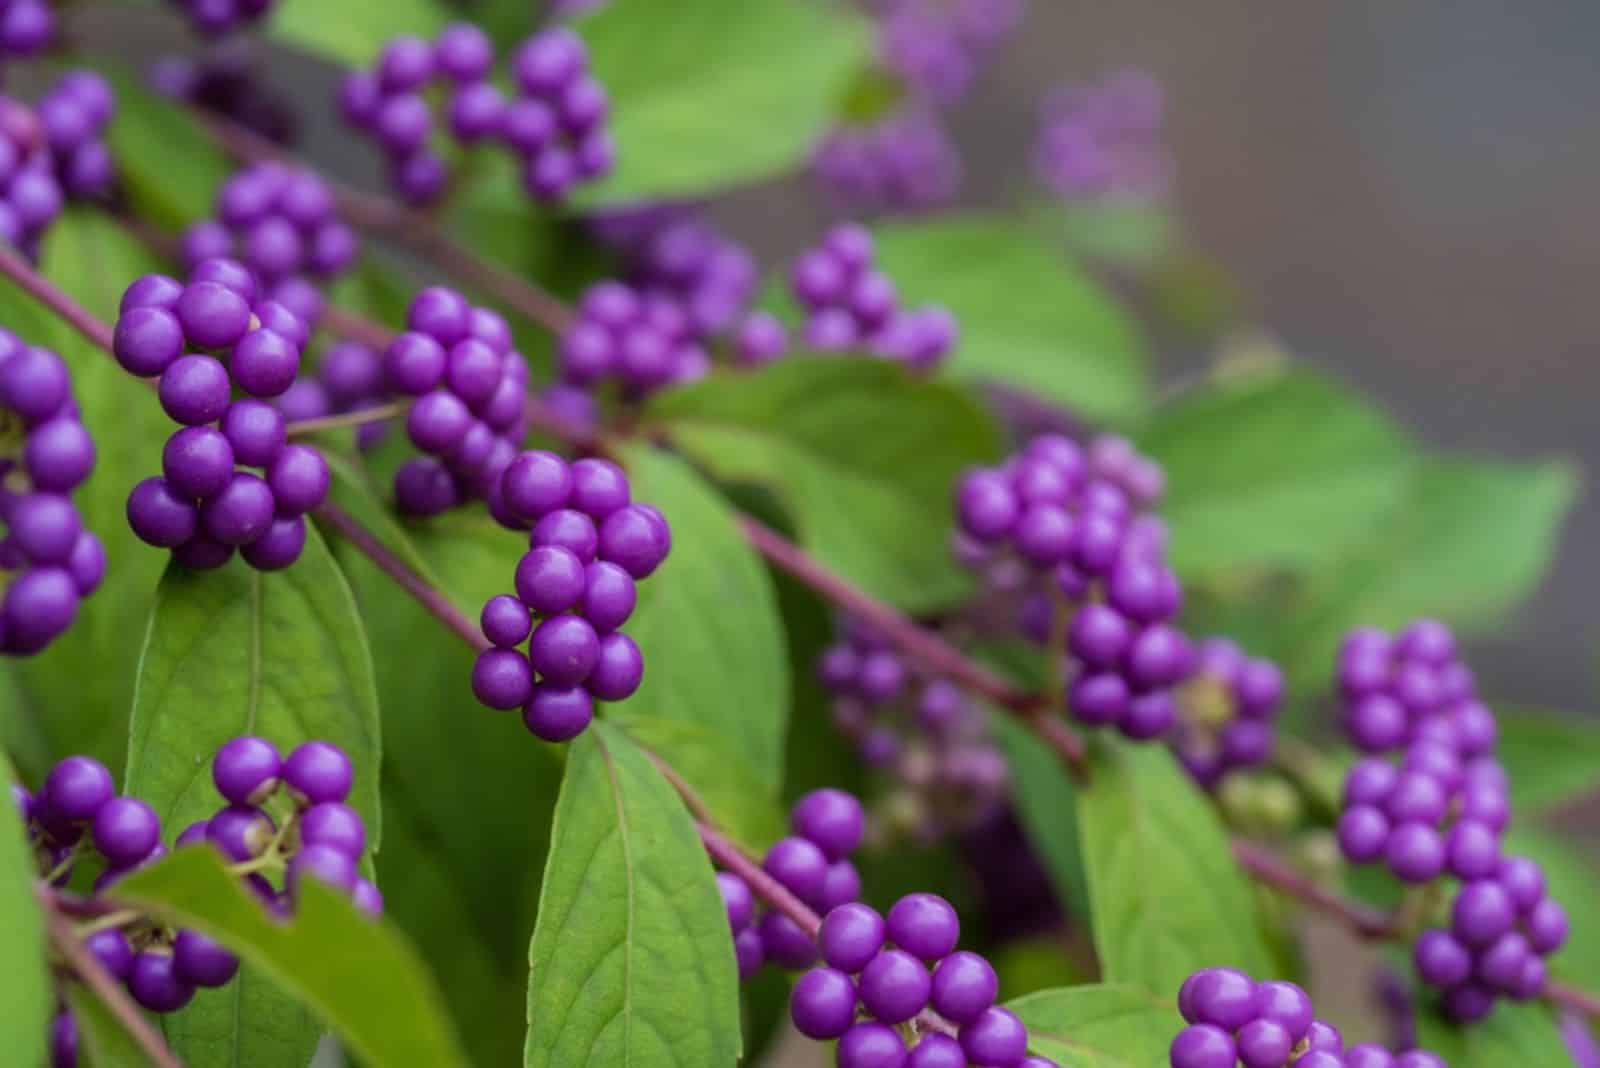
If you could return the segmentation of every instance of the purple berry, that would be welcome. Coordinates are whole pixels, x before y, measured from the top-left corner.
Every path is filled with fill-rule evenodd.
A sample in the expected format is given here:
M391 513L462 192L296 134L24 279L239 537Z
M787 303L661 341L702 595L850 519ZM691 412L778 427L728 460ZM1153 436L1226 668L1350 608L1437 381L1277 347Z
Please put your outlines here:
M92 832L95 846L113 867L125 867L136 863L145 857L159 844L160 828L159 820L152 808L143 801L129 797L116 797L100 806L93 819Z
M284 416L276 409L263 401L246 398L233 402L222 415L220 430L231 446L234 461L243 465L264 468L271 464L285 447L287 436Z
M166 307L136 305L125 310L118 318L113 335L113 353L124 369L139 377L152 377L160 374L182 354L184 343L183 329L174 313Z
M303 805L344 800L348 796L353 780L353 769L349 758L339 747L320 741L308 741L297 747L283 764L283 782Z
M962 1047L970 1059L981 1065L1012 1065L1020 1063L1027 1051L1027 1031L1021 1021L1010 1010L997 1006L988 1009L972 1022L961 1027L959 1037Z
M534 681L533 670L526 657L512 648L492 648L479 654L474 663L471 679L473 693L481 703L492 709L509 710L519 708L526 704L533 693Z
M254 541L266 532L275 515L275 501L273 492L267 481L246 472L235 472L223 489L203 503L200 510L201 521L207 536L224 546L239 546Z
M320 451L310 445L292 444L282 449L268 470L267 481L276 503L277 513L281 516L297 516L308 512L322 504L331 485L331 475L327 464Z
M55 819L71 823L84 822L92 819L102 806L113 798L114 786L110 772L96 760L83 756L70 756L57 763L48 774L40 794L44 809Z
M923 963L906 951L891 948L881 951L862 971L860 979L860 995L862 1003L873 1017L884 1023L901 1023L913 1017L927 1005L931 989L930 975Z
M871 907L859 902L852 902L836 906L823 918L817 941L823 957L832 967L854 974L865 967L882 949L887 933L886 925L882 917Z
M937 1012L959 1025L973 1021L994 1003L998 993L998 978L992 966L980 955L965 951L959 951L948 956L939 963L933 975L931 990L932 1005Z
M925 961L931 962L943 958L955 949L960 933L959 919L953 907L941 897L928 893L914 893L901 898L891 908L887 916L888 937L894 944Z
M290 862L287 871L287 884L291 890L297 889L300 880L309 876L333 888L347 893L352 890L359 876L355 861L343 851L327 845L306 844L302 846Z
M842 972L823 967L806 972L796 983L790 995L790 1016L797 1030L809 1037L820 1041L839 1037L854 1024L856 1010L856 989L850 977Z
M228 406L231 388L228 372L219 361L209 356L191 354L181 356L170 364L160 375L158 394L163 408L174 421L187 425L198 425L216 421Z
M905 1068L907 1057L904 1041L894 1028L876 1021L855 1023L840 1039L837 1048L837 1068Z
M149 949L136 954L127 981L129 992L140 1005L153 1012L166 1013L177 1011L192 999L195 988L178 977L173 957L170 953Z
M323 802L312 806L303 813L301 823L301 841L305 844L325 845L337 849L358 861L367 844L364 823L354 809L341 802Z
M524 709L524 724L531 733L545 741L563 742L574 738L586 728L593 718L593 702L587 691L580 687L559 687L541 682L534 687L534 691Z
M173 548L189 540L194 534L199 522L198 510L173 492L162 477L147 478L135 486L128 499L126 512L131 528L140 539L155 547Z
M791 813L791 827L794 833L813 842L832 861L843 859L853 852L860 844L865 832L865 816L860 802L850 794L836 789L824 788L805 794L794 806Z
M502 594L491 598L485 604L480 617L480 626L486 638L498 648L514 648L527 638L531 630L532 621L528 607L518 597Z
M812 902L820 895L828 866L827 858L815 844L804 838L788 837L777 841L768 851L763 862L764 869L803 901Z
M195 987L221 987L233 978L239 968L239 958L217 943L194 930L180 930L174 943L172 959L176 976L182 982Z
M595 665L584 685L595 698L614 702L624 700L636 692L643 678L643 656L633 638L619 631L600 637Z
M234 805L259 805L277 788L282 762L276 747L262 738L247 735L232 739L219 748L212 762L212 777L218 793Z

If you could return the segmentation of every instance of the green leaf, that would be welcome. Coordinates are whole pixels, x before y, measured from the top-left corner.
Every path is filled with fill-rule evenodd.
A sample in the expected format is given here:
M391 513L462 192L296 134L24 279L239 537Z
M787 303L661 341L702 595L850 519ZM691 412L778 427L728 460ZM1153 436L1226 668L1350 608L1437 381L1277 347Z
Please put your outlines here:
M1027 837L1046 869L1058 899L1078 922L1088 923L1091 915L1088 889L1076 822L1076 791L1057 757L1032 733L1002 713L991 713L992 729L1005 754L1010 773L1012 800Z
M1172 1036L1183 1026L1174 1001L1155 995L1138 986L1111 984L1044 990L1007 1003L1029 1028L1030 1051L1053 1059L1063 1068L1146 1068L1165 1063Z
M1499 737L1496 755L1509 773L1513 810L1519 817L1559 807L1592 794L1600 785L1600 727L1587 717L1520 707L1498 709Z
M759 854L788 831L773 780L762 776L718 734L704 725L688 720L655 719L630 714L623 727L630 738L671 765L713 813L718 828L751 853Z
M310 878L300 885L294 917L286 923L268 914L237 877L230 875L213 849L182 849L160 862L117 883L116 899L146 908L169 923L197 929L220 942L311 1009L359 1059L371 1065L422 1064L444 1068L467 1064L440 1008L440 996L418 955L387 923L364 915L345 897ZM231 1061L243 1064L291 1063L263 1059L235 1050Z
M129 205L137 217L167 228L183 227L207 215L219 187L232 169L226 156L200 124L191 108L153 93L129 68L109 65L100 69L112 80L117 95L117 115L108 127L107 137ZM131 277L112 279L118 285L133 281ZM182 160L182 166L173 166L173 160Z
M344 67L363 68L371 65L390 38L404 33L430 39L450 20L445 8L434 0L385 0L381 4L363 0L281 0L275 5L268 26L273 37Z
M1001 447L991 420L972 398L950 385L921 379L888 362L856 358L782 360L754 373L719 375L659 396L650 409L674 442L721 479L760 485L773 491L791 515L803 545L830 568L880 598L915 612L948 605L970 590L969 577L950 559L949 536L953 528L950 488L964 467L996 458Z
M538 924L530 947L529 1026L525 1063L530 1068L593 1068L623 1064L678 1065L711 1068L734 1065L741 1050L736 972L724 907L693 824L673 790L638 749L608 724L598 723L573 744L555 818Z
M562 750L540 742L524 731L515 713L488 711L473 698L469 683L473 652L363 557L334 542L357 595L374 649L405 651L404 655L377 655L375 663L384 723L384 850L378 861L388 915L403 927L431 965L475 1064L514 1064L525 1041L526 952L533 926L552 810L561 779ZM471 618L490 595L508 590L526 539L497 526L479 509L463 509L431 520L402 524L388 516L357 466L334 454L335 496L389 547L425 575Z
M122 763L141 633L148 617L151 596L168 554L142 544L132 534L125 517L126 497L134 483L159 471L161 446L172 427L151 391L126 374L108 354L92 346L7 284L0 286L0 322L28 341L55 349L69 365L83 423L95 441L97 457L93 474L73 495L85 525L104 542L108 565L103 585L82 603L75 624L43 653L17 665L18 678L50 750L58 757L73 752L92 754L114 768ZM104 322L114 321L123 288L137 276L160 267L144 249L104 215L68 213L50 228L40 259L43 272Z
M640 646L646 666L641 689L626 701L609 706L606 714L625 724L635 715L653 719L688 720L719 736L764 782L781 782L783 743L789 716L789 671L780 619L770 577L739 531L729 505L686 464L663 451L632 445L620 457L630 473L635 498L658 506L673 526L672 554L653 575L640 583L638 608L625 629Z
M1299 369L1226 380L1185 396L1159 412L1140 439L1140 446L1165 467L1168 488L1161 514L1169 525L1172 562L1186 578L1246 567L1304 568L1327 562L1367 533L1404 495L1414 462L1409 443L1387 417L1348 391L1315 373Z
M212 814L221 804L209 775L211 756L225 741L248 732L270 739L286 753L305 739L322 739L342 747L358 770L350 803L363 815L373 852L379 846L379 721L372 663L363 627L348 585L318 534L310 530L303 556L293 567L277 573L259 573L236 560L220 570L196 573L173 564L161 581L151 619L134 700L126 790L147 800L174 831ZM285 1063L283 1057L308 1058L319 1036L309 1017L260 976L245 970L228 990L207 995L165 1025L178 1052L197 1061L230 1049L254 1063Z
M1502 847L1504 854L1530 857L1539 864L1545 875L1547 893L1563 906L1569 918L1570 932L1565 945L1547 960L1551 973L1587 989L1600 988L1600 918L1589 905L1600 889L1600 873L1593 856L1568 837L1534 826L1515 826L1508 832Z
M1343 633L1358 623L1392 628L1420 615L1438 617L1464 630L1490 624L1532 592L1552 558L1559 533L1577 495L1578 477L1571 465L1559 461L1525 464L1439 459L1424 462L1406 495L1366 540L1313 576L1301 594L1302 609L1283 628L1292 636L1289 659L1296 682L1324 684Z
M94 1068L148 1068L150 1062L132 1037L104 1004L85 987L76 983L68 983L66 991L79 1038L79 1063ZM17 1063L32 1064L37 1061L24 1059ZM42 1047L37 1063L43 1063Z
M1162 746L1107 743L1096 747L1091 784L1078 793L1078 830L1087 867L1095 944L1106 981L1136 983L1149 989L1175 994L1185 977L1203 966L1233 966L1255 975L1275 975L1272 955L1263 935L1250 887L1232 860L1226 835L1214 811Z
M589 47L591 71L607 88L612 104L610 127L617 144L617 169L607 180L579 188L574 200L583 206L693 197L778 176L799 166L830 123L852 75L867 58L867 35L864 24L833 6L801 0L673 0L617 0L577 25Z
M1554 1066L1569 1064L1570 1059L1548 1008L1540 1004L1518 1004L1502 1000L1487 1018L1462 1027L1443 1020L1435 1009L1423 1008L1417 1014L1419 1047L1437 1054L1452 1068L1506 1068L1511 1065Z
M0 959L7 963L0 971L0 1045L17 1064L30 1065L44 1061L51 997L40 912L32 891L35 872L34 859L14 810L3 813L5 827L0 830ZM0 787L12 782L11 768L0 754Z
M1148 388L1143 345L1131 317L1109 293L1030 230L1006 219L971 216L928 223L886 225L878 230L878 260L908 303L937 302L950 308L960 324L960 340L946 367L960 377L1002 384L1035 393L1089 419L1119 420L1133 416L1145 402Z

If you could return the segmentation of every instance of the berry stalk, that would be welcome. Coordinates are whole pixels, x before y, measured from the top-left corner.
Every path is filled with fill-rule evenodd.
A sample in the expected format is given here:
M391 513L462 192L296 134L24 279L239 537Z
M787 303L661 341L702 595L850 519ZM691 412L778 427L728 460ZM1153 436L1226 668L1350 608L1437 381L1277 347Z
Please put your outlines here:
M160 1068L183 1068L181 1063L123 988L105 969L80 939L73 926L57 909L57 899L46 887L36 886L35 894L44 916L50 939L78 977L92 990L151 1061Z

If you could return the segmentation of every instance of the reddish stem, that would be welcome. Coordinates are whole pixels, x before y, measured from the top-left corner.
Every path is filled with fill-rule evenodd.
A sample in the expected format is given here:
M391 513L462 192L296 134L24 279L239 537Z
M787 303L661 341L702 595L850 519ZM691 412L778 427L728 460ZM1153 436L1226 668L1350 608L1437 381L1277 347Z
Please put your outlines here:
M313 514L320 521L334 530L406 591L436 618L479 653L492 647L478 627L441 592L436 589L370 532L354 517L329 500L317 508Z
M113 350L113 330L81 306L69 295L37 272L11 247L0 244L0 272L59 317L93 345L109 353Z
M1354 933L1367 940L1390 940L1401 934L1394 917L1384 912L1347 899L1315 882L1285 863L1268 849L1245 839L1236 838L1231 841L1232 852L1238 864L1256 880L1276 888L1340 921Z
M1600 996L1552 979L1547 985L1545 999L1553 1004L1581 1013L1592 1018L1600 1018Z
M183 1068L182 1063L167 1046L162 1038L114 977L110 975L79 939L70 921L56 909L56 894L47 887L35 885L35 896L41 908L50 939L70 965L73 971L107 1008L154 1065L160 1068Z

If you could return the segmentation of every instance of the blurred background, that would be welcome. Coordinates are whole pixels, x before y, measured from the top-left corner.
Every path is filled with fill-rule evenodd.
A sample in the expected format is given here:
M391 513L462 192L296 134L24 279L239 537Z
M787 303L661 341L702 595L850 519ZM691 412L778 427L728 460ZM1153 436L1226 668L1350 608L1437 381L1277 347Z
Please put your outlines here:
M1228 297L1239 320L1259 322L1290 351L1356 386L1430 446L1512 459L1570 456L1588 473L1600 463L1600 432L1590 411L1600 370L1591 354L1600 331L1595 265L1600 262L1600 217L1586 209L1600 177L1600 132L1590 113L1600 82L1592 52L1600 35L1600 11L1588 5L1542 0L1514 6L1469 0L1445 10L1366 1L1290 8L1236 2L1210 3L1199 26L1191 9L1143 0L1101 6L1032 0L1022 30L1005 37L977 64L970 85L939 111L964 160L957 204L993 208L1047 199L1034 165L1045 100L1054 89L1092 85L1128 69L1147 72L1166 95L1160 138L1169 148L1174 172L1162 198L1176 220L1172 239ZM1600 540L1600 503L1584 493L1562 537L1555 568L1509 624L1476 639L1471 653L1490 694L1571 711L1592 708L1597 633L1592 610L1600 559L1584 549ZM372 174L371 152L346 132L329 107L337 74L322 63L263 46L251 53L255 81L299 114L296 139L308 154L348 174ZM713 207L713 214L771 265L807 244L842 205L811 175L735 193ZM83 28L92 40L138 63L193 46L182 25L156 8L138 7ZM1169 380L1191 371L1201 356L1193 339L1165 337L1157 368Z
M1554 0L1512 6L1469 0L1444 8L1375 2L1286 6L1223 0L1203 7L1137 0L1102 6L1031 0L1021 30L997 36L961 92L933 109L963 160L959 188L944 173L937 137L907 193L968 207L1026 211L1046 236L1069 236L1062 215L1118 232L1118 254L1097 257L1097 269L1149 318L1158 377L1170 385L1191 380L1230 338L1263 338L1352 386L1430 449L1519 461L1564 457L1576 462L1584 492L1559 536L1555 565L1510 620L1474 638L1468 653L1490 698L1592 715L1597 641L1593 596L1600 573L1600 505L1587 490L1600 461L1600 432L1589 412L1600 374L1591 352L1600 331L1595 265L1600 263L1600 220L1586 210L1600 181L1600 134L1591 103L1600 97L1600 8ZM333 65L260 41L248 53L257 117L270 126L274 107L294 115L296 151L375 190L385 185L372 147L347 131L332 106L340 73ZM1096 90L1130 69L1154 95L1123 173L1102 173L1068 153L1040 176L1037 155L1048 97L1063 87ZM841 180L806 173L718 198L710 213L772 269L815 240L829 220L859 213L839 199ZM200 53L191 34L163 5L131 5L77 27L92 47L142 69L164 55ZM1339 937L1313 943L1334 1016L1355 1009L1368 992L1347 980L1369 965ZM894 91L869 79L852 88L845 106L861 132L903 108ZM1082 964L1083 940L1041 946L1040 986ZM491 13L521 30L544 4L460 3L464 14ZM1008 981L1032 968L1027 945L1006 959ZM1040 902L1023 900L987 910L1008 920ZM1081 94L1051 109L1080 121ZM1136 226L1092 206L1132 207ZM1019 881L1010 869L980 872L987 882ZM1041 176L1082 192L1056 198ZM833 775L839 766L831 752L810 758ZM806 1045L795 1063L814 1064L818 1051Z

